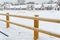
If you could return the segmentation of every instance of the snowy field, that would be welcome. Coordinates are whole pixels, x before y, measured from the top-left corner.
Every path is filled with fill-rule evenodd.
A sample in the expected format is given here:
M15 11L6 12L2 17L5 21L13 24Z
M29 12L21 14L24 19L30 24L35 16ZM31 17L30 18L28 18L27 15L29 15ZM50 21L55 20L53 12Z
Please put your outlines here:
M7 37L0 33L0 40L33 40L34 35L33 37L33 31L31 30L20 27L16 26L17 25L10 24L10 28L7 29L5 23L0 21L0 31L1 31L7 34L8 35L10 36L8 37ZM34 11L36 10L30 11L26 11L22 10L24 11L20 10L1 10L0 13L7 14L5 13L9 13L15 15L29 16L34 17L34 15L39 15L39 17L46 18L55 19L59 19L60 21L60 11L56 11L52 10L48 11L50 10L46 11L48 10L41 11L43 10L39 11ZM39 21L39 29L42 29L50 32L55 33L60 35L60 24L58 23L54 23L42 21ZM25 25L29 26L34 27L34 21L33 20L20 18L10 17L10 21L13 22ZM60 38L58 38L51 36L41 33L39 33L39 39L37 40L60 40ZM0 14L0 19L2 19L6 20L5 16L1 16Z

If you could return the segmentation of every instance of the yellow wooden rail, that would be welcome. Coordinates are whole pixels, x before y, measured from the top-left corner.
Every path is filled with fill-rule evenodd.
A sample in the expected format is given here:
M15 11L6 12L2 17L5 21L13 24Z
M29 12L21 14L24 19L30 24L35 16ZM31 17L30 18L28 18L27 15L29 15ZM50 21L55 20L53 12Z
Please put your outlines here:
M37 18L41 21L45 21L49 22L60 23L60 20L54 19L42 18ZM15 15L9 15L9 16L21 18L30 19L34 20L36 17L31 17L27 16ZM0 14L1 15L5 15L6 17L6 14Z
M37 40L38 38L38 33L40 32L53 36L60 38L60 35L49 32L42 30L40 30L38 29L39 25L39 20L42 21L44 21L56 23L60 23L60 20L52 19L40 18L38 18L38 15L35 15L35 17L24 16L12 15L8 14L10 13L5 14L1 14L0 12L0 15L6 16L6 21L1 19L0 20L1 21L6 22L6 27L9 28L10 27L10 23L15 25L29 29L34 30L34 40ZM34 28L32 28L28 26L26 26L12 22L9 21L9 16L14 17L21 18L30 19L34 20Z
M28 26L23 25L16 23L7 21L0 19L0 21L6 22L10 22L8 23L12 24L25 28L32 30L36 30L36 31L44 33L49 35L52 36L59 38L60 38L60 35L58 34L54 34L56 33L49 32L42 30L39 29L34 27L35 28Z

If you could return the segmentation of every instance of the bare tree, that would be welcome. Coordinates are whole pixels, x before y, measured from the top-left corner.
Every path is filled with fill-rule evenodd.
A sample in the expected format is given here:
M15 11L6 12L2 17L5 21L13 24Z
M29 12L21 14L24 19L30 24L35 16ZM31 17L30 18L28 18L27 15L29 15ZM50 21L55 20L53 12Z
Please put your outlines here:
M54 3L53 2L53 0L51 0L47 3L50 4Z
M52 10L53 7L51 6L46 7L47 10Z
M60 7L60 0L58 0L57 3Z

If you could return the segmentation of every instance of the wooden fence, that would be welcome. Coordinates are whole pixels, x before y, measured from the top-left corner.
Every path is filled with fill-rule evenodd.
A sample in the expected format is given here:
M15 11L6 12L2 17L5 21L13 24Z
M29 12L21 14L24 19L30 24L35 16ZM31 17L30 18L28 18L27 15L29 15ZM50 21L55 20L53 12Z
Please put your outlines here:
M6 22L6 28L9 28L11 23L12 24L13 24L20 27L26 28L32 30L34 30L34 40L36 40L40 37L37 36L39 36L39 32L47 34L51 36L53 36L59 38L60 38L60 35L58 34L57 34L43 30L38 29L39 25L39 21L44 21L56 23L60 23L60 20L54 19L49 19L43 18L39 18L38 15L35 15L35 17L24 16L12 15L8 14L10 13L4 14L0 13L0 15L5 16L6 16L6 20L0 19L0 21L5 22ZM31 27L20 24L13 22L8 21L10 20L10 15L11 17L22 18L34 20L34 27Z

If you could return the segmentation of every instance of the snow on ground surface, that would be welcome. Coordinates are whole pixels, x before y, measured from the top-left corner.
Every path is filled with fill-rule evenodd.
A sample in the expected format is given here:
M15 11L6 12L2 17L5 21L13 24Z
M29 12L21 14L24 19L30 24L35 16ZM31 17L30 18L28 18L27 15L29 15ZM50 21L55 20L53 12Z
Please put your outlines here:
M10 36L8 37L7 37L0 33L0 40L33 40L34 35L33 37L33 31L28 29L23 28L12 24L10 24L10 28L7 29L6 26L5 22L1 22L0 20L0 31L1 31L7 34L8 35ZM41 11L43 10L39 11L34 11L36 10L30 11L29 9L29 11L15 10L1 10L0 13L7 14L5 13L9 13L15 15L29 16L34 17L34 15L39 15L39 17L45 18L58 19L60 20L60 11L53 11L55 10L47 11L48 10ZM50 32L55 33L60 35L60 24L56 23L47 22L43 21L39 21L39 29L42 29ZM34 27L34 21L29 19L20 18L10 17L10 21L13 22L25 25L32 27ZM51 36L41 33L39 33L39 39L37 40L60 40L60 38L58 38ZM0 19L2 19L6 20L5 16L1 16L0 14Z

